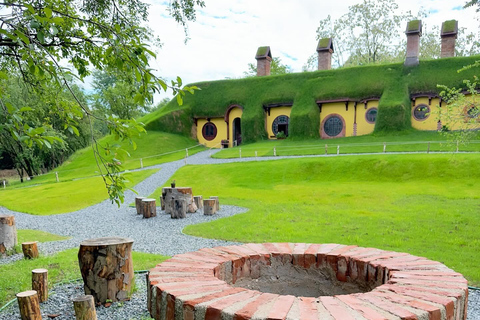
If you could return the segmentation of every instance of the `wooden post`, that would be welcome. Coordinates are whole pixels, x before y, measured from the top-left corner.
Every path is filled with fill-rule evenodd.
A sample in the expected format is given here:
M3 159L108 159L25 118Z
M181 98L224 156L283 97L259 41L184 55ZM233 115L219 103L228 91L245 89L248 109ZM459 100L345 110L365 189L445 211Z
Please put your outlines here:
M144 159L140 158L140 165L143 170L143 160Z
M37 291L39 302L43 302L47 301L48 297L48 270L46 269L35 269L33 270L32 271L32 290L33 290Z
M33 241L35 242L26 242L22 243L22 249L24 256L25 259L34 259L39 257L38 249L37 245L37 241Z
M17 243L17 233L15 223L15 217L12 215L0 215L0 255L5 254L9 250L13 249Z
M146 198L141 200L142 202L142 210L143 216L144 218L148 218L155 217L156 215L156 200L151 198Z
M186 148L186 157L190 156L189 155L188 152L188 148Z
M135 198L135 203L137 214L141 214L143 213L142 210L142 200L146 198L147 197L141 197L139 196Z
M427 151L427 153L430 153L430 142L428 142Z
M194 201L198 209L202 209L203 207L203 198L200 194L200 196L194 196Z
M219 201L219 197L217 196L211 196L210 199L214 199L215 201L216 211L219 211L220 210Z
M384 142L383 147L383 152L386 153L386 142Z
M37 292L33 290L29 290L31 291L26 291L19 293L16 295L20 312L21 318L23 320L42 320Z
M203 202L204 211L204 215L212 215L216 213L216 200L214 199L204 199Z
M276 156L276 148L275 146L273 150L274 156Z
M329 145L325 144L325 155L328 155L328 146Z
M459 150L459 142L457 139L456 144L456 151L458 154Z
M172 205L171 218L174 219L181 219L186 218L187 206L187 200L185 199L178 199L174 198L170 201L172 201Z
M164 187L163 189L162 187L162 192L160 200L161 200L161 210L166 210L166 205L165 200L166 202L167 189L172 189L169 187Z
M339 155L340 151L340 147L341 146L337 145L337 155Z
M257 157L257 151L255 151L255 160L257 161L258 160Z
M242 158L241 148L239 148L239 158Z
M74 297L73 302L75 313L76 320L97 320L94 297L91 295L81 295L83 296Z
M59 179L58 172L55 172L56 180L56 182L59 182Z
M80 269L84 283L84 290L86 295L93 295L95 302L104 304L108 300L114 302L128 300L131 294L134 281L133 265L132 260L132 250L133 240L128 238L112 237L85 240L81 243L78 254L78 258Z

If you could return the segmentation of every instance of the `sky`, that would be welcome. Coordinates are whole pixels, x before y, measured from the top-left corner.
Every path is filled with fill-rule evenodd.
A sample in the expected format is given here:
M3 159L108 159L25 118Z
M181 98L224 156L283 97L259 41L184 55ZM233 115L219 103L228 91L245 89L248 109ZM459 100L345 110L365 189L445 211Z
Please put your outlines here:
M334 20L347 13L349 6L363 2L362 0L327 1L323 0L205 0L205 7L197 10L197 21L187 23L189 40L185 43L184 29L167 14L168 0L149 0L150 5L149 18L149 26L160 39L163 45L157 52L157 59L151 62L151 67L157 70L157 74L168 80L181 76L184 84L201 81L243 77L243 72L248 70L248 63L256 64L255 55L257 48L261 46L270 46L273 57L280 57L282 63L290 66L294 72L300 72L310 56L316 53L316 31L320 20L330 15ZM469 31L478 32L479 15L474 8L463 9L466 0L396 0L402 12L410 10L415 16L422 7L429 15L422 20L425 26L441 25L443 21L454 19L459 20L459 27L467 27ZM165 97L171 98L171 94L164 93L155 97L156 103Z

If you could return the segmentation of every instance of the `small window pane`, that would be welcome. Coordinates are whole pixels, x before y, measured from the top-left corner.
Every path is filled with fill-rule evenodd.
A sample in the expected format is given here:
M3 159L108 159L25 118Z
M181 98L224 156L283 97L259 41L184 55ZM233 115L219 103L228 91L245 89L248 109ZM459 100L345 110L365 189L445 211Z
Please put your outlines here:
M325 121L324 126L324 130L327 135L331 137L335 137L339 135L342 132L343 128L343 121L337 116L332 116Z
M429 106L425 105L419 105L415 107L413 117L418 120L422 120L427 119L430 113L430 109Z
M202 134L204 138L208 141L214 140L217 134L217 129L214 123L209 122L205 124L202 129Z
M366 116L366 121L370 123L375 123L378 111L378 109L376 108L372 108L368 109L365 116Z

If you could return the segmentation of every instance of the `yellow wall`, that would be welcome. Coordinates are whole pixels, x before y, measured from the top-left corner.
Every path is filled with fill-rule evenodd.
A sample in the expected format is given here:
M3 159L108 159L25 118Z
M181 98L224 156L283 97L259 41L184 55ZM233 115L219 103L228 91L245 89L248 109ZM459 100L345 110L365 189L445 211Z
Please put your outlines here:
M373 132L374 131L375 123L371 123L367 122L366 117L366 112L371 108L377 108L378 111L378 101L368 101L367 104L367 108L364 107L366 106L362 103L358 103L357 106L357 115L356 119L357 125L357 136L369 134ZM377 117L378 119L378 114Z
M445 114L447 111L447 107L444 101L442 104L442 108L440 110L442 114L442 124L447 126L451 130L465 130L480 129L480 118L474 119L468 117L466 113L468 107L472 104L479 105L478 98L470 96L466 96L464 101L460 103L456 110L452 110L454 114L450 123L448 123Z
M416 99L414 104L411 108L411 121L413 129L428 131L436 131L437 129L439 102L440 102L439 98L432 98L430 105L428 97L421 97ZM430 109L430 114L426 119L422 120L417 120L414 116L414 109L420 105L427 105Z
M202 133L203 126L207 123L207 119L197 119L197 136L199 143L204 145L210 148L221 148L221 140L227 139L227 125L223 117L221 118L210 118L210 122L214 123L217 129L217 136L213 140L209 141L205 140Z
M266 121L265 119L266 126L266 130L268 134L269 139L277 139L271 136L275 136L272 130L272 125L275 118L279 116L284 115L288 116L290 119L291 107L292 106L284 106L280 107L270 108L270 114L269 116L267 112L266 115Z
M345 123L345 137L353 136L354 113L355 111L354 104L353 102L349 102L348 112L346 109L345 102L336 102L334 103L326 103L322 105L320 116L320 134L322 131L322 123L325 118L332 114L338 114L344 119ZM359 107L357 104L357 111Z
M234 119L243 117L242 116L243 112L242 108L236 107L232 109L231 108L229 115L229 147L233 147L233 125Z

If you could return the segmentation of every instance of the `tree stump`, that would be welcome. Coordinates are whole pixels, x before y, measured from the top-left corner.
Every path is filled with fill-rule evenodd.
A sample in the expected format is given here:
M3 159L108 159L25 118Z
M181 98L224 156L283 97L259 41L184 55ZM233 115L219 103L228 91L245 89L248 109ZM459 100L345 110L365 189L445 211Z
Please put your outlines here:
M43 302L47 301L48 297L48 270L46 269L35 269L33 270L32 271L32 290L33 290L37 291L39 302Z
M135 205L137 213L137 214L141 214L143 213L142 210L142 200L146 198L147 197L140 197L140 196L135 198Z
M173 189L169 187L165 187L163 188L162 189L162 194L160 199L161 201L161 210L166 210L166 201L167 189Z
M195 204L196 205L198 209L202 209L203 207L203 197L201 196L194 196L194 200Z
M33 241L35 242L26 242L22 243L22 249L24 256L25 259L34 259L39 257L38 249L37 245L37 241Z
M128 238L111 237L91 239L81 242L78 257L80 269L84 283L84 290L86 295L92 295L97 303L103 304L109 300L113 302L127 300L131 294L134 274L131 254L132 248L133 240Z
M37 292L33 290L29 290L31 291L26 291L19 293L16 295L18 303L20 314L22 320L42 320Z
M171 199L172 202L171 207L172 205L171 217L172 219L176 219L180 218L181 219L186 218L187 206L187 201L184 199Z
M143 216L144 218L148 218L155 217L156 215L156 200L151 198L147 198L142 200L142 208Z
M13 249L17 243L17 234L15 222L15 217L12 215L0 215L0 255L4 254L8 251Z
M217 196L211 196L210 199L214 199L216 202L216 211L220 210L219 201L219 197Z
M91 295L83 295L74 298L73 301L75 313L76 320L97 320L94 297Z
M178 188L165 188L165 214L172 214L173 206L172 208L173 202L170 201L173 199L182 200L186 200L187 208L187 213L192 213L196 212L198 208L195 204L193 196L192 187L180 187Z
M203 209L204 215L212 215L216 213L216 200L214 199L204 199L203 202Z

